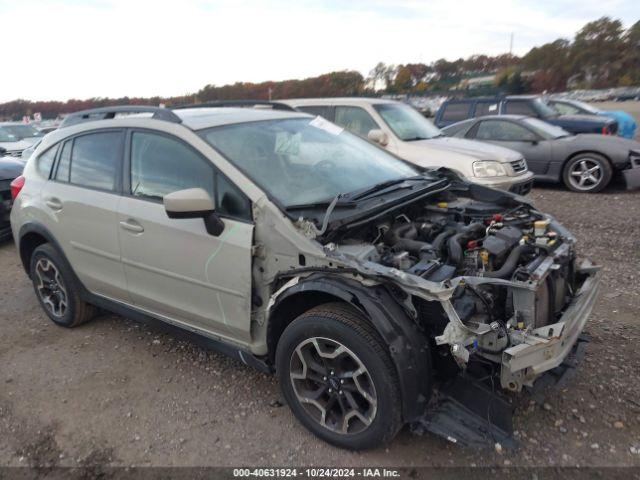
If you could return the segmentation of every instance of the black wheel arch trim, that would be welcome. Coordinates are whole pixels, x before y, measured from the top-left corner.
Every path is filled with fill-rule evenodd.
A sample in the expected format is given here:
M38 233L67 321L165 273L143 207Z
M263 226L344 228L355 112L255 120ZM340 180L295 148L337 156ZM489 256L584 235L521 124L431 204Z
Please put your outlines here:
M73 269L69 263L64 252L59 243L48 229L39 222L32 221L24 224L21 227L18 234L17 244L21 260L26 273L30 276L30 258L25 258L22 247L23 240L26 235L34 233L43 237L48 243L52 244L61 255L66 264L66 265L75 277L75 280L78 280ZM77 282L82 286L81 282Z
M430 398L432 383L431 358L429 340L418 328L416 324L387 287L383 285L373 286L365 286L354 280L323 272L310 275L285 291L278 296L269 313L268 330L273 324L272 320L278 316L279 309L289 301L296 302L295 297L302 293L316 293L330 296L349 304L366 316L387 346L398 375L401 391L403 420L409 422L423 414Z

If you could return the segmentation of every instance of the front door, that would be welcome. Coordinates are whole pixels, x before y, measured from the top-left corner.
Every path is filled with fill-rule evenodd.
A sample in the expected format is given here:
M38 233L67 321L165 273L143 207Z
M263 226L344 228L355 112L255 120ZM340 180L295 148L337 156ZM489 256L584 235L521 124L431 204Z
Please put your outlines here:
M134 304L151 313L158 314L185 326L192 326L218 336L241 343L249 343L251 300L251 251L253 232L248 199L217 170L208 159L177 138L148 131L134 131L129 133L130 146L125 169L125 194L120 205L118 219L122 257L128 288ZM162 203L163 196L174 191L196 187L203 188L210 194L225 225L224 231L218 237L208 234L202 219L169 219Z

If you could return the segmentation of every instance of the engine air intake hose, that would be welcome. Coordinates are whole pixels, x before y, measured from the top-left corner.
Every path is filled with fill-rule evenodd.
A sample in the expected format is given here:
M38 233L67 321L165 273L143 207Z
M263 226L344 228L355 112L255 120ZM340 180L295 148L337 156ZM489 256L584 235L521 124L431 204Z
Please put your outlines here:
M463 251L461 241L472 238L477 235L484 234L486 227L481 223L473 223L461 229L460 232L452 236L448 241L449 259L449 263L458 266L460 265L463 259Z
M484 271L484 277L493 278L507 278L511 276L515 270L522 255L528 253L532 253L534 250L534 246L526 244L516 247L512 250L503 264L500 269L492 271Z

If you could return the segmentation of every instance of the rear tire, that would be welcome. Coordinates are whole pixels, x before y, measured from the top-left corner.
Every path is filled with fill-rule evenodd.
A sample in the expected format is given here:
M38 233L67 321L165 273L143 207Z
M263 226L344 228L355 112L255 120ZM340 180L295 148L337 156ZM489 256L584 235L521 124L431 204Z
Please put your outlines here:
M401 397L396 370L384 343L375 330L359 312L345 304L331 303L313 308L296 318L284 331L279 341L276 354L276 367L283 394L296 418L312 433L331 444L344 448L357 450L369 448L391 441L402 426L401 409Z
M613 170L609 161L603 156L599 154L590 152L586 152L577 155L572 158L564 165L562 178L565 185L573 191L584 193L595 193L600 191L606 187L611 181L613 174Z
M50 244L44 244L37 247L32 254L30 262L30 274L36 295L43 309L52 321L58 325L69 328L75 327L90 320L97 312L95 307L83 301L80 296L80 287L78 283L61 254Z

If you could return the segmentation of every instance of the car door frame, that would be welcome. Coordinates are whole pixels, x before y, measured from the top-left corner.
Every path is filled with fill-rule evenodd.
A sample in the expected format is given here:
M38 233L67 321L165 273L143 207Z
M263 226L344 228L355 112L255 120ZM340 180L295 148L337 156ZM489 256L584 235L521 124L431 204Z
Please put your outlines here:
M57 185L73 189L80 189L79 194L83 191L96 192L114 197L114 219L113 227L117 238L117 215L119 202L122 195L122 169L124 162L124 149L126 129L121 126L113 126L82 130L59 140L49 148L57 148L56 155L47 180L48 185L44 185L41 194L46 201L44 197L53 184L54 192ZM115 170L114 189L110 190L80 184L72 183L70 178L66 181L61 181L56 178L65 145L70 141L71 149L69 156L70 168L73 163L73 154L76 138L97 134L119 132L121 136L121 142L119 155ZM59 240L58 244L66 258L75 266L74 270L79 279L91 293L119 301L128 301L128 295L123 270L120 282L108 281L102 281L94 268L88 273L83 267L85 263L77 258L81 255L87 255L91 258L98 257L110 260L119 264L115 269L121 269L119 243L115 243L118 253L106 251L74 240L65 241L65 235L55 235ZM55 225L60 222L55 211L48 214ZM115 271L111 271L114 276Z

